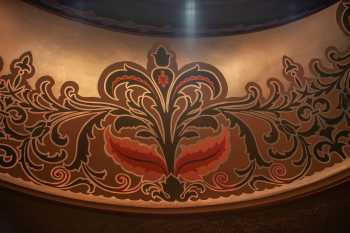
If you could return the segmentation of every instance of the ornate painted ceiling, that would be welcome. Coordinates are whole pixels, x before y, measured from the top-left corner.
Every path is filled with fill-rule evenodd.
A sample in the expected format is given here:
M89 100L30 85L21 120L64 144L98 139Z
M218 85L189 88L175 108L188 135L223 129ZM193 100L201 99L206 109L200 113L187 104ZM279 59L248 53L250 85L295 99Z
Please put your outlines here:
M0 55L0 175L1 185L38 196L63 202L96 208L131 212L174 213L213 211L265 205L295 198L328 188L348 179L350 166L348 157L350 150L350 55L349 47L350 3L346 1L338 2L316 13L285 25L248 34L210 37L184 37L172 38L130 34L106 30L66 19L21 1L1 2L0 13ZM295 16L320 9L331 3L310 1L310 5L295 1L300 10L295 10ZM257 15L256 22L267 22L263 15ZM52 7L69 1L50 1ZM94 0L89 6L98 7Z

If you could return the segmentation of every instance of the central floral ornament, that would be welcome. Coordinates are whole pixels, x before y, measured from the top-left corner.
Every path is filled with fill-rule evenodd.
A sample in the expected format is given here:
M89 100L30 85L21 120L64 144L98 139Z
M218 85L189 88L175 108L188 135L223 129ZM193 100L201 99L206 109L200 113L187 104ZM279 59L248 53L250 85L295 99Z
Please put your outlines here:
M205 176L218 169L220 165L226 161L230 153L231 142L227 124L218 116L218 112L214 114L210 112L215 100L221 99L226 96L226 84L222 76L214 67L202 63L191 64L178 71L174 53L170 53L165 47L161 46L156 48L154 53L151 53L148 66L144 69L133 63L123 63L121 67L113 65L103 74L105 90L108 97L127 107L120 110L113 127L105 128L105 150L113 159L117 163L129 172L139 176L146 180L158 180L171 178L173 182L180 182L179 179L188 181L201 180ZM132 131L131 136L125 137L128 131Z

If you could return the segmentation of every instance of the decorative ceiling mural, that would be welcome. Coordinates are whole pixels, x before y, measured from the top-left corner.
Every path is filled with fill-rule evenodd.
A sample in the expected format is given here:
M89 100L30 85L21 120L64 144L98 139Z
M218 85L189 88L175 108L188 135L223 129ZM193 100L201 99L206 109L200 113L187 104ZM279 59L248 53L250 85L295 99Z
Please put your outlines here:
M157 44L148 51L146 66L128 61L120 61L105 68L98 82L99 97L82 96L79 92L79 83L72 81L65 82L61 87L59 96L54 95L55 76L37 77L35 54L27 51L11 62L9 73L2 72L0 80L0 179L3 185L44 197L91 207L134 212L154 212L169 213L205 211L255 206L295 197L337 184L347 178L350 165L348 157L350 150L350 50L341 50L331 46L325 52L327 60L313 59L307 64L302 64L287 55L280 58L284 77L268 79L269 94L264 96L260 85L255 82L247 83L245 97L229 96L226 77L213 65L196 61L182 66L178 65L176 51L166 44ZM348 1L340 2L337 17L339 28L349 35L350 5ZM5 70L4 61L0 59L0 70ZM311 77L305 72L309 67L311 71Z
M311 14L323 9L337 2L337 0L294 0L284 1L282 5L280 0L261 1L257 0L234 1L226 0L179 0L175 1L153 0L133 0L125 1L103 0L24 0L27 2L56 13L68 17L87 23L115 30L155 35L184 35L188 34L207 35L217 36L217 35L238 33L254 31L284 24Z

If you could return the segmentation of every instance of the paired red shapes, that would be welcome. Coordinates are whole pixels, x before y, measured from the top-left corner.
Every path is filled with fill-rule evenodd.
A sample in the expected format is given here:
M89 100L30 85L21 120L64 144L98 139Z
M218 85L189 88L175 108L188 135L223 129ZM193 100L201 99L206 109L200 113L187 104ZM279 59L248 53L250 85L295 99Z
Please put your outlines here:
M165 160L157 149L155 145L147 145L136 140L126 137L116 137L111 133L109 127L105 131L105 150L112 159L125 170L138 176L142 176L143 180L157 180L169 174ZM229 132L226 128L222 132L215 136L202 139L193 144L181 146L179 155L175 158L174 173L175 176L180 177L186 180L198 180L214 171L218 169L220 165L226 161L230 153Z

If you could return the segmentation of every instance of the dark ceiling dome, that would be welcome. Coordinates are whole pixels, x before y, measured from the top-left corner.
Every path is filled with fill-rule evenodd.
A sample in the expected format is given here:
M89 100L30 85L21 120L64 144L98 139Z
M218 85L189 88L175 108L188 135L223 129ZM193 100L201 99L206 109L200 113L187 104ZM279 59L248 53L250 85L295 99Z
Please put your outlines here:
M172 36L181 35L205 35L209 36L222 35L228 35L260 30L267 28L284 24L311 14L334 4L337 0L235 0L129 0L125 1L111 0L25 0L25 1L47 9L61 15L69 17L91 24L115 30L154 35Z

